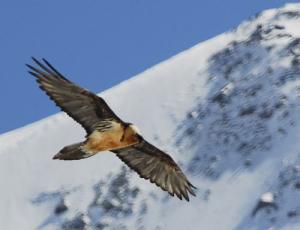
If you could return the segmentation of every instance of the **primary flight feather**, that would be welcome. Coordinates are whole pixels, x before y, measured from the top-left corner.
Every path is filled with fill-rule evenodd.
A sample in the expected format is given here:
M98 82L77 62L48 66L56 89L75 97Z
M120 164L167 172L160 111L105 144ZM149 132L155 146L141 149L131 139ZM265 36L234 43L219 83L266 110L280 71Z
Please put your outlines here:
M123 122L110 108L102 98L78 86L66 78L44 59L41 62L33 58L36 66L28 65L29 73L35 77L41 89L65 112L76 121L85 129L87 133L85 141L67 146L60 150L53 158L63 160L78 160L90 157L101 151L110 151L114 153L132 169L138 173L141 177L149 180L173 196L175 194L179 199L185 198L188 202L190 193L195 196L193 189L195 188L188 180L179 167L170 156L146 141L139 132L136 126L130 123Z

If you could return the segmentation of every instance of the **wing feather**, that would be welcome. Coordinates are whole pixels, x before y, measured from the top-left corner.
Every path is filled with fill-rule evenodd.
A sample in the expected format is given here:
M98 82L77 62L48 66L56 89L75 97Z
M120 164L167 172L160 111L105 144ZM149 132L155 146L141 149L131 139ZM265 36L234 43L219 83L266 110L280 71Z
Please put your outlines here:
M107 119L111 119L121 123L121 119L117 117L115 113L111 110L105 101L100 97L95 94L88 91L78 86L70 81L66 78L60 73L48 62L44 59L42 59L44 63L41 62L34 58L33 59L37 67L26 65L30 69L29 73L34 76L39 84L39 86L55 103L58 106L72 118L83 126L88 134L92 133L97 126L102 120Z
M140 143L124 148L112 151L117 154L116 155L132 169L136 171L142 178L149 179L153 183L154 183L162 189L166 191L171 195L174 196L174 193L181 200L183 196L189 202L189 194L196 196L193 190L195 188L188 180L179 167L170 156L165 153L154 146L147 142L143 139Z

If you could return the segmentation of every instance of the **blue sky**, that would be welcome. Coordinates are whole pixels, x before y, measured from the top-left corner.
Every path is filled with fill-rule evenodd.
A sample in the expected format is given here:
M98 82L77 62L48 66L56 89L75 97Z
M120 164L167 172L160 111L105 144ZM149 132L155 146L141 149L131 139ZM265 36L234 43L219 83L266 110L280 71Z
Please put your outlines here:
M279 7L290 1L276 0L269 1L255 0L242 1L237 0L95 0L1 0L0 5L0 102L1 106L0 113L0 133L4 133L60 111L39 89L33 79L26 72L25 63L31 63L30 57L45 58L49 61L58 69L73 81L95 92L100 92L111 87L176 54L198 43L235 27L243 20L265 9Z

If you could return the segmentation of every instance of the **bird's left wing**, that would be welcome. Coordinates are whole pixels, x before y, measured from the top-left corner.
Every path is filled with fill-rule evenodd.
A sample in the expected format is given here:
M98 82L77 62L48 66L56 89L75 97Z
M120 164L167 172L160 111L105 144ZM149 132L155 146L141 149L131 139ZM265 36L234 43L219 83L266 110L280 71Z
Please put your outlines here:
M189 193L195 196L193 189L194 187L188 180L179 167L170 156L165 153L149 143L143 139L140 142L140 143L124 148L112 151L117 154L116 155L132 169L136 171L142 178L149 179L150 181L169 193L172 197L175 194L181 200L183 196L188 202L189 200L188 192Z
M120 118L111 110L107 104L102 98L91 92L87 90L82 88L70 81L66 78L53 67L50 63L43 59L44 64L33 58L33 60L38 67L27 65L30 69L29 73L36 77L41 89L45 91L48 96L65 112L76 121L84 127L88 134L92 133L95 129L106 125L107 121L114 121L121 122Z

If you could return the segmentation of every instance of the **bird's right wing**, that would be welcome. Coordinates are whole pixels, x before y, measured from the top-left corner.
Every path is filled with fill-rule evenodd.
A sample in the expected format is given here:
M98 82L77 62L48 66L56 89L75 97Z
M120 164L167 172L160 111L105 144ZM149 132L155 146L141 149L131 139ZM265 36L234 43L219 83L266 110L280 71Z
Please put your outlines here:
M169 193L172 197L175 194L178 198L182 199L183 196L188 202L189 198L188 193L195 195L193 188L195 188L188 180L179 167L170 156L165 153L149 143L143 139L142 139L140 143L124 148L116 150L111 150L132 169L136 171L142 178L149 179L150 181Z
M45 91L46 93L56 104L58 106L72 118L83 126L88 134L92 133L96 128L102 126L109 125L109 121L113 121L121 122L121 121L102 98L93 93L78 86L67 79L53 67L50 63L43 59L44 63L40 62L33 57L33 61L37 64L38 68L34 67L30 65L27 65L30 69L29 73L35 77L36 77L41 89Z

